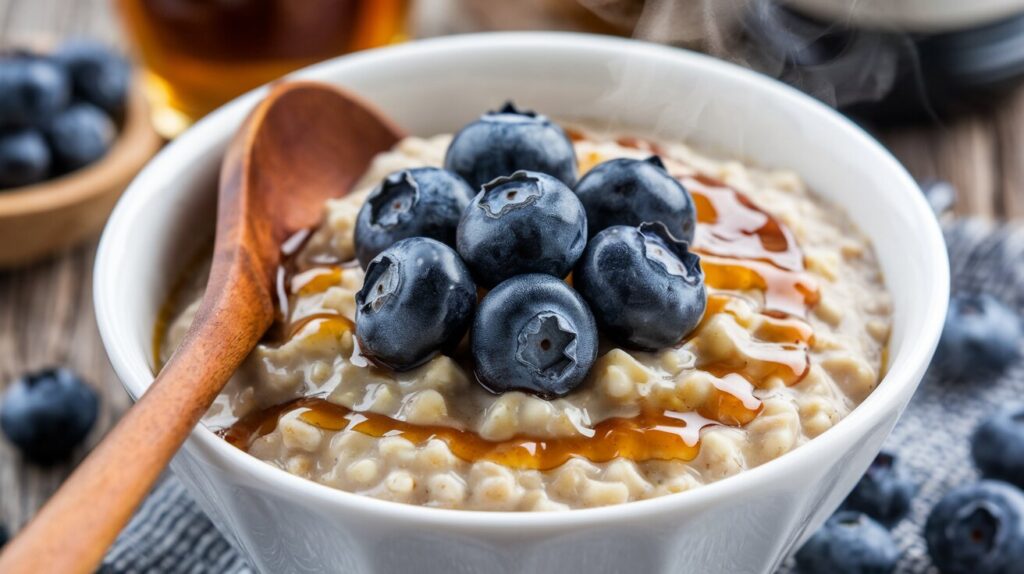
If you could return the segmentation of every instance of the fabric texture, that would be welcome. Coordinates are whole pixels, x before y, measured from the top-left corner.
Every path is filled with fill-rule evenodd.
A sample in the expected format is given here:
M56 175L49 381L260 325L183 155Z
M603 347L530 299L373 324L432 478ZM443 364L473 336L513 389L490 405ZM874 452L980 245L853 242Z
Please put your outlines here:
M147 499L117 540L99 570L99 574L145 574L156 573L179 574L249 574L254 572L244 559L226 540L191 498L179 480L171 475L164 479Z
M972 430L984 417L1005 407L1024 402L1024 361L1019 361L1001 374L962 381L946 380L934 369L929 372L886 445L900 456L900 462L920 487L909 516L892 530L903 552L898 572L915 574L934 573L921 532L930 510L946 491L957 485L976 481L979 477L971 461L968 442ZM105 574L163 572L176 574L249 573L253 570L196 506L178 480L171 475L154 491L116 542L100 571ZM992 225L974 220L960 220L946 227L946 238L951 264L953 292L988 292L1024 315L1024 228ZM792 571L791 559L781 568L783 573Z

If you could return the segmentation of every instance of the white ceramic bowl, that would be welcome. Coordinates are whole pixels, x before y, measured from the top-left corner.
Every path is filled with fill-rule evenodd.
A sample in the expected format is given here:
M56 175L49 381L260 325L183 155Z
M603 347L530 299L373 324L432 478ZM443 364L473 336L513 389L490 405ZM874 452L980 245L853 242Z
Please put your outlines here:
M875 244L895 306L889 371L879 388L846 419L810 443L781 458L728 479L684 493L619 506L555 513L493 513L434 509L386 502L339 491L288 474L235 449L200 425L171 465L201 506L262 572L768 572L832 512L872 459L912 395L933 352L944 317L948 292L948 269L941 231L912 179L888 153L860 129L820 103L774 81L702 55L620 39L565 34L515 33L463 36L418 42L340 58L305 70L298 76L341 84L373 100L413 134L448 133L508 98L558 118L589 121L593 126L616 126L666 138L682 138L766 165L794 168L822 195L843 207ZM263 91L257 90L215 112L169 146L140 174L119 203L104 233L95 269L95 299L99 328L114 367L131 395L138 397L153 380L151 341L157 310L182 266L213 227L215 177L226 142Z
M808 13L831 21L878 28L912 32L937 33L964 29L983 25L1024 12L1024 0L784 0Z

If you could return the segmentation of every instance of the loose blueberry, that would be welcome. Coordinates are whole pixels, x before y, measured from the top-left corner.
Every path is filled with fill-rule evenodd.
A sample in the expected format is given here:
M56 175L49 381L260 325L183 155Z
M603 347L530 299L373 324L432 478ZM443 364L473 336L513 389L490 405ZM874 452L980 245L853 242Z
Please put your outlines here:
M449 171L431 167L398 171L389 175L368 196L358 215L355 231L355 241L357 257L364 269L373 258L399 240L416 236L429 237L455 248L456 230L463 211L473 197L474 192L460 177Z
M471 345L477 379L485 388L495 393L517 390L527 391L545 398L559 397L568 394L582 382L596 359L598 338L595 320L583 299L563 281L549 275L529 274L515 277L500 284L486 295L480 303L471 334Z
M28 128L0 133L0 189L16 187L36 183L45 179L48 175L51 161L50 151L43 136L36 130Z
M894 571L900 556L898 547L888 531L865 514L849 511L840 511L831 517L822 528L813 535L795 555L797 570L805 574L886 574Z
M25 375L13 382L6 390L0 410L0 425L7 436L20 450L27 459L42 464L49 464L65 458L84 440L95 422L98 411L98 399L96 393L78 377L69 370L61 368L45 370Z
M122 57L99 43L86 40L76 40L64 43L53 54L54 60L64 66L70 76L75 96L102 109L113 118L122 118L131 77L131 68Z
M489 288L515 275L531 273L545 273L562 279L570 272L584 250L587 237L587 218L582 205L569 188L555 178L537 172L519 171L508 177L500 177L484 186L463 213L457 232L458 251L480 285Z
M951 298L943 332L937 349L935 364L947 375L953 378L964 379L987 372L1000 371L1018 358L1024 331L1020 317L1012 310L989 294L956 294Z
M698 256L688 250L687 244L674 239L662 223L650 223L638 227L616 226L607 228L590 241L574 271L573 279L575 287L589 304L603 332L621 346L642 350L654 350L675 345L698 325L706 309L706 290Z
M950 182L942 180L930 180L919 183L921 190L936 216L940 216L952 210L956 203L957 195L957 190Z
M992 415L978 426L971 438L971 452L976 465L985 477L1001 480L1012 483L1024 489L1024 406L1019 406Z
M71 98L71 85L68 75L62 67L50 59L27 55L17 55L0 59L0 127L19 127L40 126L68 105Z
M47 136L53 155L54 165L64 173L86 166L103 156L109 149L116 136L116 129L112 121L98 108L88 103L76 103L55 117L50 125Z
M864 513L886 526L891 527L900 521L909 511L911 502L917 490L917 485L902 473L897 463L898 459L894 453L883 451L877 456L843 504L844 509L856 511Z
M362 352L377 363L400 372L417 367L441 352L453 349L464 335L472 320L477 296L476 289L468 271L454 250L444 244L429 238L416 237L399 241L373 259L367 268L363 286L356 296L356 333Z
M1024 563L1024 493L1011 485L1000 481L984 480L977 483L956 488L948 493L936 504L927 520L924 534L933 563L944 574L1017 574Z
M621 158L606 161L594 167L581 179L574 189L586 209L591 237L610 226L621 225L635 227L645 222L662 222L673 236L684 241L692 242L696 224L696 211L694 201L687 190L667 172L659 157L652 156L645 160Z
M574 148L562 128L544 116L531 111L520 111L510 101L498 112L489 112L457 133L448 148L445 159L445 167L461 176L475 189L498 177L507 176L519 170L536 171L549 174L571 187L577 180L577 166Z

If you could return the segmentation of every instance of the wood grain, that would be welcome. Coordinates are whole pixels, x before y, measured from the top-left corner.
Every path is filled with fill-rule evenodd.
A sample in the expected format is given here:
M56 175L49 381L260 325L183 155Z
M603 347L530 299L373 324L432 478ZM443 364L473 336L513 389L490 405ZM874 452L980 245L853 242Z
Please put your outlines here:
M996 136L995 124L992 117L980 114L963 117L944 125L936 126L903 128L881 132L881 139L914 176L920 179L943 179L955 184L959 194L955 212L959 215L970 215L994 218L999 216L1004 190L999 171L999 142Z
M101 414L95 430L73 460L49 469L24 464L11 444L0 437L0 521L16 532L53 492L85 452L94 445L131 402L110 368L99 339L92 310L91 273L96 241L92 240L35 266L16 272L0 273L0 387L5 387L17 373L53 364L67 365L83 375L101 395ZM1024 87L980 113L939 126L882 130L877 133L917 178L948 178L960 187L959 214L1024 219ZM108 0L0 0L0 44L11 45L40 37L90 36L118 46L121 42ZM508 26L499 19L474 18L472 12L461 11L461 3L454 0L421 0L420 35ZM516 27L528 26L520 19L515 22ZM545 20L544 27L555 27Z
M999 154L998 159L998 167L995 175L998 179L1001 190L998 206L998 214L1009 219L1024 219L1024 88L1006 98L1002 105L994 110L995 137L998 143Z
M21 527L52 494L86 451L90 449L131 402L114 375L100 343L92 308L92 269L96 238L82 245L68 249L49 260L16 272L0 272L0 387L6 387L15 376L27 370L53 365L67 365L83 376L99 393L101 409L96 427L72 460L49 469L25 464L9 442L0 438L0 521L12 532ZM114 45L119 41L107 2L100 0L67 2L60 0L1 0L0 5L0 45L19 45L40 37L57 38L86 35Z

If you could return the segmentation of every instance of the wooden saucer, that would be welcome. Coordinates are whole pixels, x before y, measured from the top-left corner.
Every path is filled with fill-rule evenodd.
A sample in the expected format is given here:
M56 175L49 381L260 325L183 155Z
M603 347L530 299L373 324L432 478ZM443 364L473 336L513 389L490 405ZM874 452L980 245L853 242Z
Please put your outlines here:
M148 106L141 88L141 82L135 81L128 96L124 124L115 142L107 154L91 165L60 177L35 184L0 192L0 270L26 265L97 235L121 193L134 176L159 149L163 142L151 126Z

